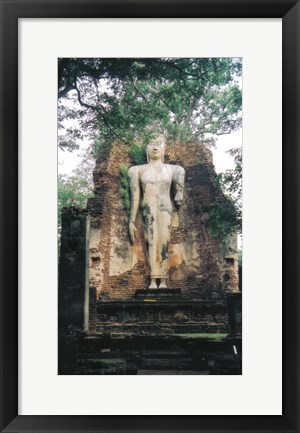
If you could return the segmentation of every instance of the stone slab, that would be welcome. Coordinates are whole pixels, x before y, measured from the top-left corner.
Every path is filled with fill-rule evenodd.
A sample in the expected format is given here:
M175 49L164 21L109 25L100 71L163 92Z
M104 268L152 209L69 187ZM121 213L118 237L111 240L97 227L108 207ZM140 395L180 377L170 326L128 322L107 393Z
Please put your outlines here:
M157 288L159 289L142 289L136 290L135 297L135 299L139 300L148 299L152 299L156 300L181 298L182 294L182 293L181 289L161 289Z

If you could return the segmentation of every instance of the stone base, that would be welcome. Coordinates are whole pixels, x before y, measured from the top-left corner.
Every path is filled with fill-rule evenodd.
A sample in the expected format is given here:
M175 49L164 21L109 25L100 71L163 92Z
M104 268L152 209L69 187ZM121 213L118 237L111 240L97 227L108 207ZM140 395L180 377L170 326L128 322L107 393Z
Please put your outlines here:
M144 289L136 290L135 297L136 300L151 300L149 299L158 300L162 300L166 299L173 300L181 298L181 289L172 289L164 288L166 289L161 289L157 288L159 289Z
M60 335L59 342L59 374L78 375L144 375L148 374L155 375L159 374L194 375L242 375L242 349L241 340L225 338L212 338L169 336L150 336L146 337L142 335L125 335L121 336L102 334L76 336Z
M134 301L117 301L97 302L95 316L93 321L94 326L90 328L90 332L116 334L128 333L137 335L141 334L154 335L170 335L179 333L228 333L228 309L226 301L204 300L200 301L180 299L180 291L170 293L165 290L159 293L151 294L147 291L138 291L137 296L142 298Z

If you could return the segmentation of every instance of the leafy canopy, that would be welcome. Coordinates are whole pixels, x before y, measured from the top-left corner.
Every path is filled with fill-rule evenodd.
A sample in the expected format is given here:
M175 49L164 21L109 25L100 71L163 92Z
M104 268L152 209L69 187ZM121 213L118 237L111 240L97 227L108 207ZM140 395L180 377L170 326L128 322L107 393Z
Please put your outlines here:
M61 126L65 120L79 119L79 126L67 128L67 132L59 136L59 147L71 150L75 147L79 139L86 135L93 138L95 142L108 144L118 140L129 144L136 140L146 142L157 132L163 130L169 138L182 141L197 140L212 145L218 135L227 134L241 127L241 92L237 80L241 73L241 60L237 58L120 58L113 59L104 58L59 58L58 64L59 121Z
M85 137L92 138L94 144L89 158L108 155L111 144L117 141L127 143L130 154L137 163L143 163L145 157L144 148L140 144L145 144L156 134L163 131L170 139L182 141L197 140L208 145L213 145L219 135L228 134L241 127L241 116L242 96L238 81L241 74L241 59L236 58L61 58L58 61L58 97L59 145L61 149L71 151L78 148L78 142ZM236 225L241 229L241 187L242 169L240 148L229 151L235 159L235 169L227 171L218 177L225 193L234 199L236 210L229 199L225 208L216 203L212 208L209 221L216 235L222 237L231 232ZM87 170L82 167L69 178L61 176L59 180L59 211L62 207L73 205L84 207L92 189ZM127 209L129 200L127 185L122 185L122 197ZM122 177L123 183L127 182L125 172Z

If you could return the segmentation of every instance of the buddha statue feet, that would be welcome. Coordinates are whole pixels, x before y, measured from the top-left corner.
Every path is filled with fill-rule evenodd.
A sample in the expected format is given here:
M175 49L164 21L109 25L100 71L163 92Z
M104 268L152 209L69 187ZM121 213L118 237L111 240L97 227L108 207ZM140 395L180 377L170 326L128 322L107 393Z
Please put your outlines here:
M154 279L151 279L151 283L150 284L149 289L156 289L158 288L157 285L155 277Z
M164 279L163 277L160 281L159 289L160 288L167 288L166 281L165 277Z

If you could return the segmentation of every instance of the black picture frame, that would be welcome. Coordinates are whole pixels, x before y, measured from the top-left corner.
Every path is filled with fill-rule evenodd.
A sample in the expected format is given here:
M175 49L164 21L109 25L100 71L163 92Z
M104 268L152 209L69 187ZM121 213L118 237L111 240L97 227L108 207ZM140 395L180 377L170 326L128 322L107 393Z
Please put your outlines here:
M1 12L1 153L1 303L1 388L0 429L4 432L105 432L145 431L149 432L185 431L214 432L299 432L299 315L299 218L298 207L299 185L299 153L300 115L299 111L300 9L299 0L195 0L101 1L67 0L59 1L0 0ZM18 197L18 18L164 18L282 18L283 30L283 239L283 381L283 416L98 416L18 416Z

